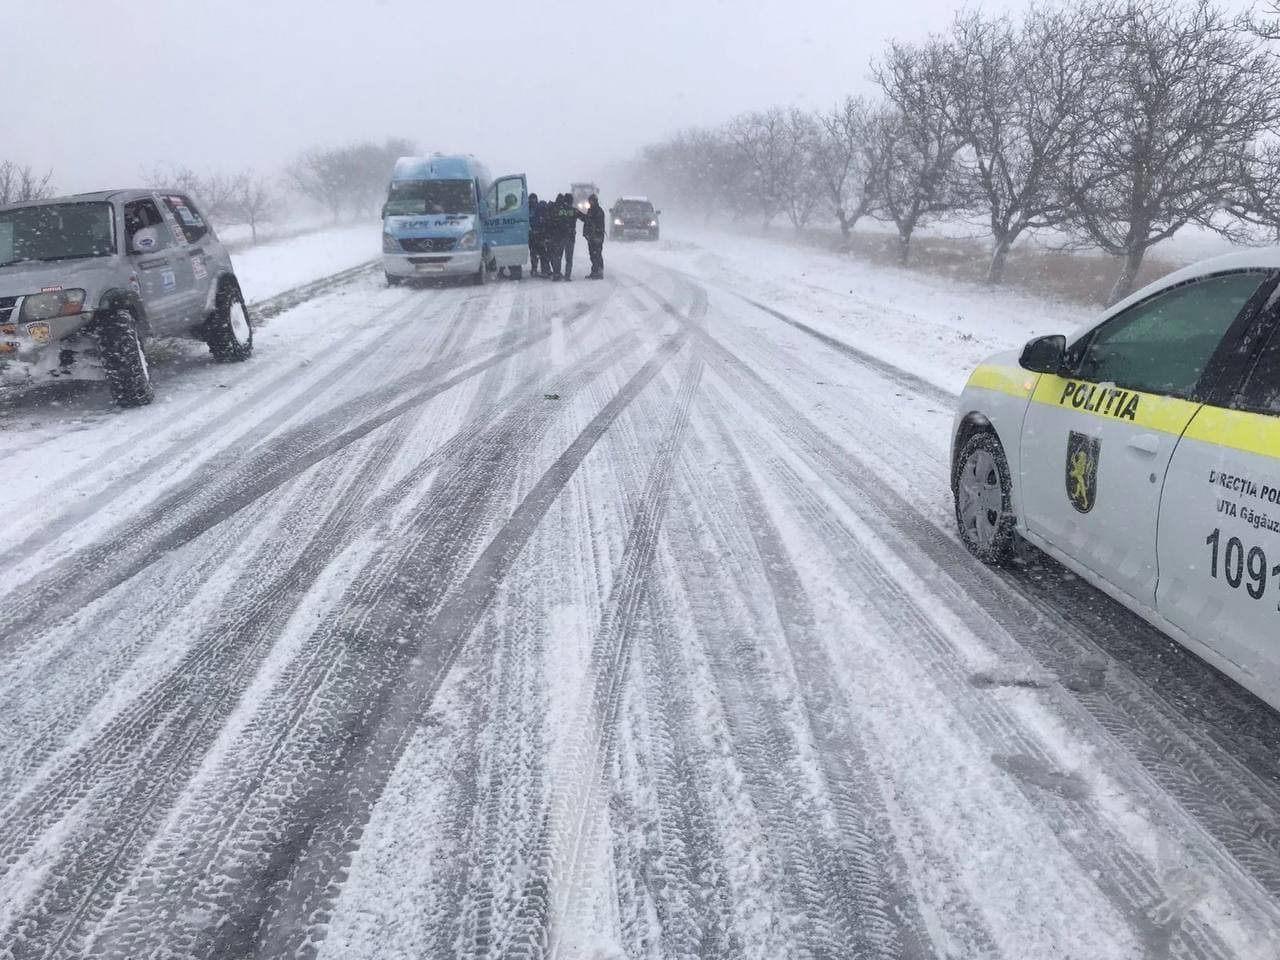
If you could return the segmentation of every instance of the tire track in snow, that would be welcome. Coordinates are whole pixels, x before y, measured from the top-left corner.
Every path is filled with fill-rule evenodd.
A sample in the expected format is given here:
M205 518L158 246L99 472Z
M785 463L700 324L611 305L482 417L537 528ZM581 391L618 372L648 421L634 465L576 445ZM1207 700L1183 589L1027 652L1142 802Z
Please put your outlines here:
M246 912L216 931L205 955L306 956L315 953L314 929L322 926L371 807L402 750L408 732L485 610L502 580L542 517L601 437L683 345L685 337L670 337L610 400L538 480L456 586L434 603L429 596L414 604L415 611L431 612L422 627L409 632L422 639L413 656L399 657L390 675L394 677L361 714L345 721L344 757L320 782L318 791L289 811L290 818L272 849L272 863L231 899Z
M649 574L668 501L675 460L680 452L702 372L702 360L692 355L681 378L670 417L639 500L605 611L593 642L585 679L591 690L571 728L577 733L563 766L551 772L552 791L549 806L542 814L531 858L531 873L525 878L519 902L512 905L514 916L485 925L506 930L506 936L481 956L519 958L557 958L576 945L564 941L563 923L576 911L575 892L582 890L588 852L603 824L604 791L616 743L618 717L634 642L634 621L645 598Z
M269 542L239 578L241 604L205 630L205 636L167 678L134 701L93 740L44 778L44 794L22 796L6 813L0 836L1 877L63 817L88 798L94 798L93 832L64 849L54 879L38 893L38 906L27 907L53 922L27 923L11 947L14 957L81 953L84 929L105 912L115 891L125 882L142 849L193 772L284 625L318 573L335 556L365 511L359 494L377 485L413 424L399 421L372 449L326 463L308 486L316 495L300 490L278 525L285 540L275 552ZM282 576L261 582L278 551L288 553L299 530L323 502L329 501L313 537ZM455 324L437 345L437 353L471 331L465 324ZM108 783L117 786L114 794L102 792Z
M368 332L347 347L357 351L354 358L346 351L333 351L327 361L303 367L294 364L270 376L266 382L251 388L249 396L234 399L234 408L217 412L197 430L192 428L192 414L203 414L210 405L206 392L177 407L160 424L147 427L143 438L136 434L95 456L85 470L77 470L74 481L77 487L109 473L125 457L134 463L127 471L71 505L33 532L0 553L0 568L11 567L26 559L40 545L52 542L123 495L135 495L141 484L200 447L226 448L229 452L247 447L249 439L260 435L260 424L270 429L277 422L355 376L380 354L380 344L366 342L386 335L376 332L383 325L392 325L415 305L406 296L370 320ZM166 431L182 433L138 462L137 447L164 435ZM42 492L14 505L11 516L22 517L27 510L47 504L47 496ZM400 328L391 334L396 340L410 340L411 328ZM428 315L432 320L447 311L451 304L441 304ZM222 434L233 434L224 441Z
M340 650L343 642L340 637L329 637L326 642L324 635L317 635L310 647L312 653L299 656L281 683L282 688L297 690L279 705L286 714L278 716L279 710L268 710L269 716L252 721L256 734L264 738L263 745L272 751L260 762L264 764L258 772L238 773L229 777L226 783L227 790L235 793L245 791L239 799L229 798L232 807L226 816L239 817L236 810L250 801L256 791L264 789L263 778L276 772L270 768L281 761L274 754L289 745L279 743L279 738L288 735L303 719L302 713L316 696L306 678L311 677L317 682L324 680L331 685L340 681L330 677L326 680L325 671L333 669L329 663ZM385 593L388 588L424 589L411 574L422 569L420 565L404 571L405 559L397 554L392 566L380 575L375 568L361 577L361 588ZM125 940L118 940L113 948L120 955L133 955L162 932L156 922L145 922L146 911L154 905L156 898L153 891L148 893L149 900L140 903L143 919L137 922L125 918L133 933L127 930L120 934ZM483 495L499 496L505 493L500 487L485 493L494 483L487 459L476 454L468 455L455 451L455 456L464 463L458 482L470 484ZM205 827L197 824L199 834L208 840L204 847L216 853L219 846L227 846L229 850L239 840L249 840L250 848L235 851L247 861L259 850L271 856L270 842L264 841L260 828L254 829L252 836L237 838L226 834L226 829L209 827L215 831L210 838ZM211 915L231 917L234 924L239 911L250 910L260 917L260 911L265 905L265 893L258 895L247 893L239 898L224 891L216 889L209 893L219 902ZM473 536L466 513L458 498L448 497L449 489L437 497L438 506L433 508L435 515L456 531L454 538L461 537L465 541ZM164 881L169 894L164 898L171 902L188 904L181 911L189 913L200 908L192 894L181 894L182 885L189 884L181 876ZM588 358L600 371L626 354L626 350L619 350L619 340L614 340L603 345ZM187 943L186 952L204 949L208 944L199 941L200 931L195 931L196 941L187 941L182 930L178 929L164 939L169 943ZM348 667L337 666L353 673L343 681L348 685L369 680L363 674L373 672L358 659ZM417 539L411 546L422 554L429 555L433 549L442 548L440 541L418 534ZM292 829L305 829L310 825L308 816L291 808L276 813L298 816L283 825ZM356 602L358 618L362 618L374 608L372 596ZM399 616L408 612L391 597L386 602L386 615ZM327 789L327 782L304 778L297 785L297 792L312 787ZM516 411L515 415L507 417L505 427L508 433L529 416ZM535 401L532 409L539 412L535 416L550 418L553 407ZM571 376L582 376L571 368L553 383L568 391L566 380ZM357 709L366 701L359 698L359 691L347 690L346 694L356 694L356 699L348 701L339 696L339 702L353 704L352 709ZM494 453L502 452L503 445L490 436L487 444ZM393 676L404 669L402 660L387 668ZM326 730L320 732L333 735L337 743L343 742L344 733ZM174 923L191 923L191 917L179 915ZM178 858L174 866L180 865L183 854L180 849L174 855ZM195 876L190 883L196 883L206 880L206 876ZM487 427L488 433L501 432L502 428ZM243 875L243 870L238 866L234 871L238 877ZM130 937L138 937L133 947L129 947ZM215 819L222 814L222 810L212 810ZM307 666L309 656L316 661L314 666ZM267 802L279 805L280 801L268 798ZM203 866L195 872L205 873ZM257 919L251 921L251 926L256 926ZM270 748L273 741L279 745ZM247 810L245 816L253 815ZM370 681L367 686L376 686ZM405 578L397 580L403 573Z
M889 828L889 816L874 787L874 768L856 725L843 704L844 695L832 681L834 670L823 647L817 621L805 584L780 533L770 517L763 490L751 473L744 455L730 433L726 419L730 411L713 407L710 416L722 447L730 453L733 486L759 558L759 568L766 579L804 709L807 738L813 741L826 795L823 817L832 821L827 831L815 831L818 882L824 894L825 906L840 939L835 945L836 955L891 959L934 956L905 877L906 869ZM982 942L982 931L970 945L975 956L990 948L990 941ZM705 502L714 502L712 491L706 490Z
M32 582L16 588L0 604L0 626L5 630L0 652L8 652L30 637L33 627L76 610L119 586L172 552L321 461L391 421L491 367L513 358L550 335L548 331L500 339L492 353L488 342L442 360L387 387L377 389L339 410L317 417L241 465L229 464L233 476L214 485L213 491L197 477L109 539L79 551ZM334 436L330 431L333 421L347 421L362 414L365 418ZM194 503L193 512L182 509Z
M129 651L163 629L175 617L181 615L191 594L206 577L218 571L213 557L230 550L221 544L228 535L222 534L218 542L208 543L191 571L184 570L178 580L169 575L158 598L150 600L142 611L132 609L140 602L134 591L122 592L94 604L90 616L60 626L62 634L114 635L109 669L104 671L86 663L85 669L93 671L93 683L100 691L110 693L110 685L130 664ZM6 779L31 775L46 756L59 747L62 732L71 729L92 707L97 698L80 696L74 702L49 712L44 726L34 728L28 723L18 723L23 738L3 743L0 754ZM308 525L315 500L328 498L328 480L323 476L315 478L297 496L301 502L286 504L286 516L280 520L283 552L288 553L291 541ZM19 710L42 711L46 705L20 703L23 675L17 671L27 661L21 660L0 671L0 692L6 695L0 707L0 730L18 721ZM433 358L447 352L461 335L470 336L471 328L457 317L431 349ZM241 577L236 596L249 596L256 592L273 559L266 556L253 565L253 576ZM260 610L246 623L232 618L218 626L220 632L260 629L268 610ZM406 435L403 425L367 453L376 462ZM289 573L299 587L308 582L303 572L316 573L314 558ZM52 680L48 665L41 667L42 656L28 669ZM25 742L32 742L16 768L9 752L19 750ZM162 698L177 697L177 690L164 685L151 692ZM171 680L181 683L182 664L176 664ZM131 622L132 634L121 634L120 622ZM47 656L66 656L65 643ZM76 644L76 655L65 664L84 659ZM58 675L59 693L67 680ZM354 502L360 494L354 488L350 494Z
M223 650L216 641L227 634L247 641L246 634L257 639L250 649L263 653L306 590L310 578L297 575L300 566L309 565L313 576L342 545L342 536L363 520L390 510L434 470L466 449L466 443L482 433L498 404L477 411L464 428L388 492L369 505L354 510L354 497L343 504L345 510L331 518L330 530L322 532L294 566L286 580L284 599L275 591L257 601L235 618L212 629L210 648L200 650L189 668L176 671L167 683L147 694L147 713L129 718L129 729L147 731L172 727L175 721L164 719L179 707L204 716L199 722L207 733L201 740L176 744L173 737L160 741L163 752L145 760L147 770L164 769L168 774L155 784L152 778L139 788L147 806L163 812L169 804L156 802L157 791L172 800L191 775L211 740L235 704L241 688L252 681L254 674L244 663L223 662L227 656L240 657L244 641ZM352 492L374 485L397 444L385 441L378 451L370 453L356 481L349 486ZM45 818L43 828L29 823L17 826L18 837L34 837L51 826L49 798L33 805ZM138 800L126 804L114 822L123 824L131 841L136 831ZM612 340L586 356L585 367L619 355L619 343ZM112 754L109 741L93 744L85 753L85 763L92 774L95 760ZM99 861L85 856L79 872L92 876ZM54 780L58 796L67 797L68 778L65 774ZM209 683L215 684L223 696L212 700L202 695ZM516 391L530 387L537 378L536 372L517 386ZM61 885L74 892L80 885L68 879ZM178 732L189 727L195 720L189 720L177 725ZM229 676L237 679L234 684L222 678ZM572 366L566 376L578 375ZM122 858L118 848L112 859Z

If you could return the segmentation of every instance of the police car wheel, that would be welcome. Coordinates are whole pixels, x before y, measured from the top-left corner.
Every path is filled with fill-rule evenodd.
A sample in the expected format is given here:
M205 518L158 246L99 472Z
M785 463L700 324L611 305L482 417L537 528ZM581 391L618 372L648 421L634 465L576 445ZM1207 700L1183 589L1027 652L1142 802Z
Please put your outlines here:
M135 407L150 404L155 397L147 362L132 314L128 310L120 309L112 312L99 322L98 337L103 367L114 402L121 407Z
M487 280L487 269L486 265L482 263L473 279L473 283L478 286L482 286L486 284Z
M960 536L971 553L984 562L995 565L1006 563L1013 554L1015 533L1011 499L1011 483L1008 465L1002 446L994 434L984 432L975 435L966 442L957 460L955 483L955 510Z
M232 283L224 283L220 288L215 301L215 310L206 325L206 342L215 361L222 363L245 361L251 356L253 345L253 329L243 300L237 288Z

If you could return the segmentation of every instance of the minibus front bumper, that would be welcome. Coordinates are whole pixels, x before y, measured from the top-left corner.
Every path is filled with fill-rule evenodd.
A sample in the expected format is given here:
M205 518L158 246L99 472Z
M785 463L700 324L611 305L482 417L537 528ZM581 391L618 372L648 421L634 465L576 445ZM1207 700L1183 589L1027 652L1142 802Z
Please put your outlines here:
M481 267L482 253L479 249L466 251L456 250L438 253L383 253L383 266L386 274L398 277L450 277L476 275Z

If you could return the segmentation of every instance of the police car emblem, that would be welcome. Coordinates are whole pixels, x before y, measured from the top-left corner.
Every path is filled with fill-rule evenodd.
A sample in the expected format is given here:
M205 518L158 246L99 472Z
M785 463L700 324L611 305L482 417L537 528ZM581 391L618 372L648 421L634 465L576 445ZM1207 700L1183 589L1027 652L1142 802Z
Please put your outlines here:
M1096 496L1096 483L1100 449L1100 439L1076 432L1071 430L1068 438L1066 462L1066 487L1068 498L1076 511L1080 513L1089 513L1093 508Z

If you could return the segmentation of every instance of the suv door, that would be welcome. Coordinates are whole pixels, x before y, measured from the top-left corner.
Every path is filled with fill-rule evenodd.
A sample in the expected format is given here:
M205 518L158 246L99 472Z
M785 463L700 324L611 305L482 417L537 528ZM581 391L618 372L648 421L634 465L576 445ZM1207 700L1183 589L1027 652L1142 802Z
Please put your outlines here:
M492 257L499 267L523 266L528 257L529 218L526 175L521 174L499 177L490 189L484 207L484 242L489 245Z
M148 321L154 332L163 332L181 322L187 292L179 290L178 275L174 260L177 245L156 201L152 197L127 202L124 207L125 240L129 261L139 281L139 293L146 311ZM139 231L153 227L154 244L150 249L134 252L134 240Z
M1280 316L1273 307L1267 319L1271 338L1235 381L1202 407L1188 428L1171 461L1160 509L1158 611L1173 624L1273 690L1280 687L1280 500Z
M177 246L173 257L179 288L186 294L183 306L185 318L189 323L201 322L211 280L204 244L212 240L208 225L187 195L166 194L159 197L168 218L169 228Z
M1250 305L1267 274L1241 271L1200 278L1167 289L1109 318L1073 344L1063 376L1041 376L1024 419L1020 459L1023 517L1029 532L1044 539L1143 605L1154 610L1158 577L1157 530L1161 488L1175 445L1198 408L1195 391L1227 332Z

